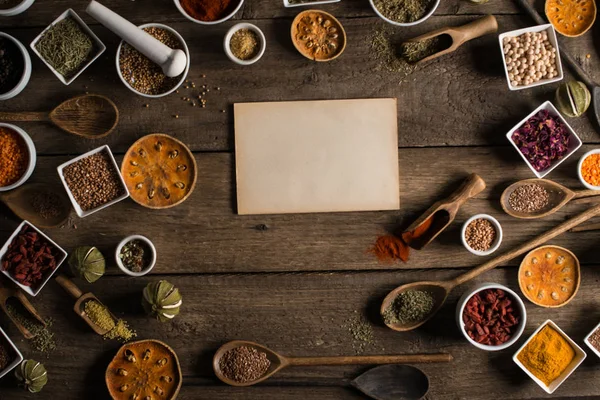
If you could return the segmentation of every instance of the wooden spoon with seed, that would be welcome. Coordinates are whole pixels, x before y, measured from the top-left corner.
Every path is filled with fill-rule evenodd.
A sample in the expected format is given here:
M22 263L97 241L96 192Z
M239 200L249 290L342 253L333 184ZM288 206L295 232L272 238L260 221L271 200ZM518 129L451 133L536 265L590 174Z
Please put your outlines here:
M6 287L0 279L0 307L15 325L27 340L36 336L27 328L8 310L7 303L10 299L14 299L22 305L23 310L29 314L26 318L35 320L45 327L46 323L21 290L17 288Z
M4 203L15 215L24 220L29 220L34 226L45 228L50 228L62 225L69 217L71 210L71 204L67 196L63 190L57 190L55 186L39 183L30 183L21 186L11 191L0 193L0 201ZM57 200L56 215L48 215L46 218L39 213L34 204L37 196L52 196Z

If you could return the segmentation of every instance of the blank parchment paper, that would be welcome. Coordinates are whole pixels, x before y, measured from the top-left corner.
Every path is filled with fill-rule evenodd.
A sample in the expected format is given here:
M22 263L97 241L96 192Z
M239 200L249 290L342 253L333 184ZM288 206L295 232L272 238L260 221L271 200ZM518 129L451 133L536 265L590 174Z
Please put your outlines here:
M359 99L353 100L304 101L257 103L239 103L234 105L237 191L238 214L264 214L388 210L399 209L399 182L397 114L396 99Z

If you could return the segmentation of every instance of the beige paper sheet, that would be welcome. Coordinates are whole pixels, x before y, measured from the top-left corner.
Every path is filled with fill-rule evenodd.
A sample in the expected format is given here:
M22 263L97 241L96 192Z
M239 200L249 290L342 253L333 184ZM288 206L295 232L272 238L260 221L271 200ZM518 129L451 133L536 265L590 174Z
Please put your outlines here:
M359 99L353 100L301 101L292 102L242 103L234 104L237 192L238 214L262 214L392 210L400 208L399 195L398 140L396 99Z

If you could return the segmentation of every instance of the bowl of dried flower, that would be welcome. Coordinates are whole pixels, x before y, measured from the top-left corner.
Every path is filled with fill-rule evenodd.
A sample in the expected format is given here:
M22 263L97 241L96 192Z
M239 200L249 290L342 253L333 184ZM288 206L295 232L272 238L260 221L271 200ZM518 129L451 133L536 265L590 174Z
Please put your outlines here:
M141 276L145 275L151 271L156 263L157 256L156 249L152 242L147 237L140 235L131 235L122 240L117 247L116 252L116 262L119 268L126 274L132 276Z

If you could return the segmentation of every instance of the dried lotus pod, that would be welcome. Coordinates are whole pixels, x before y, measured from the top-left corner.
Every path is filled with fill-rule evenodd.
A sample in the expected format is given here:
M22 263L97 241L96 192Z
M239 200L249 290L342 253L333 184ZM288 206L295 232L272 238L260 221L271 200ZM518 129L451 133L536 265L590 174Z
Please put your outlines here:
M102 277L105 272L105 259L101 252L95 247L85 246L81 246L76 248L74 252L69 256L68 263L69 266L73 275L77 276L85 280L89 283L93 283Z
M105 376L106 385L113 400L129 400L134 399L139 400L148 398L159 400L172 400L176 398L182 385L182 376L179 362L176 353L165 343L155 340L144 340L126 344L121 347L107 368ZM129 355L133 355L135 361L131 362ZM167 360L163 364L159 365L160 360Z
M574 37L581 36L591 28L595 21L596 17L596 7L595 0L546 0L545 7L545 12L548 19L558 33L568 37Z
M129 190L132 199L143 206L154 209L161 209L175 206L186 200L193 191L197 177L197 167L194 157L186 145L176 139L164 134L150 134L136 141L127 152L121 166L121 173Z
M154 316L162 322L169 321L179 314L180 308L182 304L182 297L177 288L172 284L165 280L160 280L148 284L143 291L142 305L148 314Z
M30 359L31 360L25 360L16 368L15 375L19 382L31 393L37 393L41 391L46 384L48 380L47 372L44 365L34 360Z
M570 117L578 117L584 114L590 105L591 101L591 94L587 87L583 82L575 81L570 81L560 85L557 89L555 95L555 103L558 110L563 114Z

